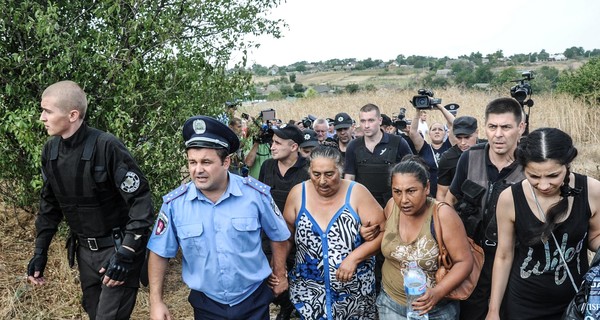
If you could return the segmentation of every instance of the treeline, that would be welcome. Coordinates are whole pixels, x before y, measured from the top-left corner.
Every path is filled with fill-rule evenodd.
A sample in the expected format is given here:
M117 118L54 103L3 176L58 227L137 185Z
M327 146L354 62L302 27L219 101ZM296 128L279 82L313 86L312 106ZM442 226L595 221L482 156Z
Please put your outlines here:
M413 55L407 57L401 54L392 60L386 61L379 59L368 58L363 60L359 60L354 58L340 59L332 59L324 61L314 62L301 61L285 66L265 66L258 64L253 64L250 68L253 74L258 76L275 75L285 76L292 72L310 72L340 70L363 70L377 68L388 68L391 66L410 66L414 68L426 68L433 71L444 69L449 61L454 60L460 60L470 62L477 66L488 65L492 68L503 66L514 66L525 63L531 63L556 59L557 53L548 53L543 49L538 52L516 54L506 57L501 49L493 53L485 55L479 52L459 56L458 59L452 59L448 57L439 58L427 56L421 56ZM563 56L558 60L569 59L578 59L595 57L600 56L600 49L586 50L581 47L571 47L558 54Z

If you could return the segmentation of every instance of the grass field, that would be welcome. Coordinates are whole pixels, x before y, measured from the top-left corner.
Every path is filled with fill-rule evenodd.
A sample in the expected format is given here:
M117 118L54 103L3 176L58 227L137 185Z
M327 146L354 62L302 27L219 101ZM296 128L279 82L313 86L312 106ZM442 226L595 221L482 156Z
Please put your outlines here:
M81 295L77 271L69 269L64 248L64 240L56 239L51 246L46 274L49 283L41 288L35 288L27 284L25 275L26 267L32 253L34 236L33 215L19 211L2 205L0 209L0 319L87 319L79 303ZM532 130L544 126L558 127L572 135L579 150L579 155L574 164L574 171L600 178L600 152L599 143L600 113L598 109L589 107L566 96L548 94L533 97L536 105L531 109L530 125ZM373 103L379 106L383 113L390 115L398 112L400 107L406 107L408 111L407 117L411 118L414 114L414 109L407 103L415 93L407 90L379 90L374 92L351 95L339 95L292 101L281 101L256 104L242 107L239 111L255 115L265 109L272 108L277 111L277 116L285 121L292 119L298 120L309 114L319 117L332 117L337 113L343 111L356 118L360 107L367 103ZM459 115L472 115L479 120L482 128L484 106L491 100L500 96L504 96L509 92L474 92L457 89L449 89L436 92L436 97L442 98L444 104L454 102L460 105ZM181 259L171 260L165 295L171 311L176 319L193 319L192 312L187 299L188 290L181 280ZM149 319L148 292L147 288L142 288L138 296L138 300L133 319ZM430 122L443 120L440 113L431 111ZM480 128L479 133L480 137L484 137L484 133Z

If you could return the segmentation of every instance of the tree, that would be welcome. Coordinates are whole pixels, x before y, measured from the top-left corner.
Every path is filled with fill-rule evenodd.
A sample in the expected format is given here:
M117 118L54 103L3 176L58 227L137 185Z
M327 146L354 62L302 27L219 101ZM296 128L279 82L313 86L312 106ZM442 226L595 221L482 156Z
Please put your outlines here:
M545 61L549 60L550 54L545 51L545 49L542 49L537 55L537 59L544 61ZM530 59L530 62L534 62L536 60L532 61Z
M269 69L266 67L259 64L256 64L252 65L252 70L253 74L261 76L266 76L268 73Z
M284 97L287 96L294 96L295 94L295 92L291 85L280 85L279 90Z
M566 49L564 52L565 57L569 58L567 59L572 59L578 57L583 57L583 56L585 52L583 48L581 47L573 47Z
M129 147L151 183L155 202L160 201L160 197L181 182L180 168L185 164L182 155L181 126L187 117L198 114L215 115L222 112L225 101L243 97L250 87L251 76L244 68L246 63L245 52L257 44L246 39L246 35L271 35L279 38L282 21L267 19L270 10L280 4L278 0L235 1L231 0L176 0L154 1L92 0L70 1L0 0L2 10L0 22L0 110L0 148L4 154L0 159L0 194L4 201L32 211L41 186L40 163L40 150L47 137L38 121L40 96L43 89L56 81L70 79L80 84L88 94L89 106L86 121L91 125L115 134ZM233 53L242 57L234 69L226 70Z
M293 91L297 93L302 93L307 89L300 83L295 83L293 86Z
M295 83L296 81L296 75L295 73L291 73L289 76L289 82L291 83Z
M579 98L593 105L600 103L600 57L590 58L588 62L575 71L566 71L560 75L557 86L557 91L567 93L577 98Z
M350 84L346 85L345 90L350 94L357 93L360 89L359 85L355 83Z

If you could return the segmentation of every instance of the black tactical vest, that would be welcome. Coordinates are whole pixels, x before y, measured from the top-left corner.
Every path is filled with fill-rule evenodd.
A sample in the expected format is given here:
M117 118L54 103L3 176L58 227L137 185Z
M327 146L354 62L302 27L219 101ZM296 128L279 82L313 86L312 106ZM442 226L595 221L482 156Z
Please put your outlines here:
M44 168L44 172L69 226L72 232L84 237L101 237L110 234L113 228L124 227L128 220L127 206L120 195L115 183L115 178L107 169L105 159L105 145L106 141L102 138L104 134L102 131L88 127L83 147L76 147L74 151L81 150L81 155L70 152L61 153L61 138L57 136L51 140L48 160Z
M486 193L481 197L480 211L479 209L481 224L480 229L475 232L479 234L475 238L481 238L482 244L486 244L489 246L495 246L497 239L496 207L499 195L502 191L511 185L522 181L525 177L521 165L516 165L508 175L501 179L493 183L489 181L486 165L486 155L489 149L488 143L474 146L469 149L469 156L467 180L474 182L486 189Z
M394 135L389 135L389 141L385 152L381 155L372 153L368 150L365 144L364 137L358 138L355 153L356 173L355 180L365 186L384 208L386 203L391 197L390 180L390 171L395 164L401 137Z

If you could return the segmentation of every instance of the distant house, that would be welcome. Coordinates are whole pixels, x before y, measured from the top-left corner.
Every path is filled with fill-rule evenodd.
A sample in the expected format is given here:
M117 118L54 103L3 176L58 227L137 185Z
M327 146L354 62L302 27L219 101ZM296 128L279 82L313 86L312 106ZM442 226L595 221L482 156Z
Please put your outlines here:
M312 88L318 93L321 94L328 94L333 93L333 92L332 88L326 85L317 85Z
M457 63L467 64L473 66L474 66L474 63L466 59L451 59L446 61L445 66L446 69L450 69L452 66L453 65Z
M436 71L436 76L441 77L448 77L452 75L452 70L450 69L441 69Z
M268 70L268 74L272 76L274 76L278 74L279 72L279 67L275 65L274 65Z
M486 89L490 88L490 84L488 83L476 83L472 85L473 88L482 89Z
M395 69L399 67L400 66L397 61L394 61L390 62L387 66L387 68L391 69Z
M550 61L566 61L567 59L567 58L564 54L560 53L554 53L556 54L551 54L548 59Z

